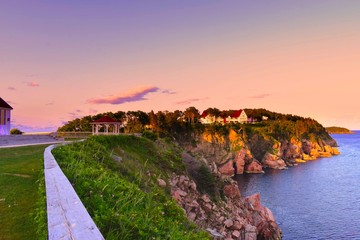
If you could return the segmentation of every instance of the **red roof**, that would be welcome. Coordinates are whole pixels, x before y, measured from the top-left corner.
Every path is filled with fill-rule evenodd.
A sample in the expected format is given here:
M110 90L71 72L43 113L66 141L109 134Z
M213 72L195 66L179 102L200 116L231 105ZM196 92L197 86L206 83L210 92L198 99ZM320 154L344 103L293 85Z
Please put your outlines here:
M0 97L0 108L13 109L13 108Z
M231 116L233 118L238 118L241 114L243 110L238 110L234 112Z
M101 117L101 118L94 121L91 123L115 123L119 122L117 121L112 118L107 116L105 116Z
M203 111L203 113L201 115L202 118L204 118L208 115L207 111Z

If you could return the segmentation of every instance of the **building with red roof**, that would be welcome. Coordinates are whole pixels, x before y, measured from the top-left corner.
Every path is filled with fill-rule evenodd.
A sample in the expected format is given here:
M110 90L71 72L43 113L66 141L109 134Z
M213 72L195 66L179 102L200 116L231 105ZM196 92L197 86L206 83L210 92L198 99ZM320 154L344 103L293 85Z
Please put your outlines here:
M11 124L11 113L10 113L13 108L5 101L0 97L0 135L8 135L10 134Z
M210 114L206 111L205 111L201 114L200 121L201 123L206 124L210 124L215 123L215 122L224 124L232 122L237 123L246 123L248 119L248 118L244 110L240 109L235 111L230 114L223 112L218 116L213 116L215 115Z
M245 123L246 123L248 119L248 118L244 110L240 109L241 110L234 111L233 114L230 115L226 118L227 122Z

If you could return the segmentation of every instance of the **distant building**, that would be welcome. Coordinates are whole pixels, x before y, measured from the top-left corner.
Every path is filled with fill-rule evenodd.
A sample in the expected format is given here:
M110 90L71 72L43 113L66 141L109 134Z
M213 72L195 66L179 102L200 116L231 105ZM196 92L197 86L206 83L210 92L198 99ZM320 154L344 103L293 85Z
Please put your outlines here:
M10 112L13 108L6 102L0 97L0 135L8 135L10 134L11 124L11 116Z
M236 111L231 115L226 118L226 122L231 122L242 123L246 123L248 119L248 118L244 110L238 110Z
M217 117L208 113L207 111L204 111L201 116L200 121L201 123L206 124L211 124L215 122L224 124L232 122L235 123L246 123L248 120L248 118L244 110L240 109L240 110L235 111L230 115L225 115L224 113Z
M210 124L215 122L216 117L210 114L209 115L207 111L205 111L201 114L200 118L200 122L203 124Z

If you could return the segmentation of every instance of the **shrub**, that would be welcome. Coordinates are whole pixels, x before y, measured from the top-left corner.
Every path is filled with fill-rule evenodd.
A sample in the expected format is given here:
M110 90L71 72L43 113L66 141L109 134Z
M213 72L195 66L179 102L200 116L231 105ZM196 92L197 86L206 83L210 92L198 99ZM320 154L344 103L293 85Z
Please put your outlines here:
M16 128L14 128L10 130L10 134L13 135L21 135L24 133L22 131Z

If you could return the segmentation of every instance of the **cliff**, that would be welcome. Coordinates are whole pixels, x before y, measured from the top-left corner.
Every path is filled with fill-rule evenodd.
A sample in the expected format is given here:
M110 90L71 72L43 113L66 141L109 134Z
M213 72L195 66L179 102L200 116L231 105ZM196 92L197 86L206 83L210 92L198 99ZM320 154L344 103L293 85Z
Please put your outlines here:
M60 167L74 187L77 193L103 235L107 239L218 239L281 239L281 233L270 210L260 204L260 195L251 196L246 198L242 197L235 181L231 179L221 179L219 175L212 173L207 165L184 151L172 141L156 140L151 140L138 136L122 135L118 136L100 136L92 137L83 142L76 143L56 148L53 153Z
M136 210L121 213L122 218L111 216L105 217L114 205L108 203L115 201L117 208L121 207L113 193L109 192L110 199L101 198L101 204L108 205L109 209L97 210L98 202L94 203L89 194L84 194L85 201L91 203L93 214L97 215L97 223L102 225L101 229L105 231L116 222L121 225L126 219L130 233L128 238L137 239L145 234L147 238L180 234L182 239L207 239L206 233L198 228L208 231L214 239L281 239L281 231L269 209L261 205L259 194L246 197L241 196L237 183L231 177L236 174L251 173L264 173L266 168L283 169L321 157L328 157L339 154L335 140L327 133L324 127L314 120L297 116L280 114L261 109L245 109L249 117L254 120L255 124L220 124L202 125L196 119L196 114L191 114L185 119L180 112L150 114L149 121L138 121L127 125L133 129L141 130L144 137L126 136L92 137L90 143L95 144L79 154L91 154L85 158L93 159L99 164L107 163L104 167L111 169L126 187L135 184L139 197L133 201ZM151 203L145 211L135 205L142 202ZM93 180L83 182L85 193ZM182 213L171 203L175 201L182 209ZM101 153L91 151L103 148L96 145L106 146ZM152 211L144 218L142 213ZM108 189L108 184L104 183L103 189ZM79 174L79 169L75 168L75 175ZM195 223L197 228L190 224L186 221ZM64 155L66 165L69 158ZM150 200L144 197L151 195ZM75 152L81 149L85 146L81 146Z
M322 157L329 157L340 154L337 148L337 143L325 130L317 121L304 119L295 122L289 121L278 122L274 121L253 125L241 125L207 126L195 136L196 144L186 145L186 149L194 155L203 160L207 165L211 166L214 172L217 172L223 176L234 176L235 174L252 173L263 173L265 168L282 169Z

